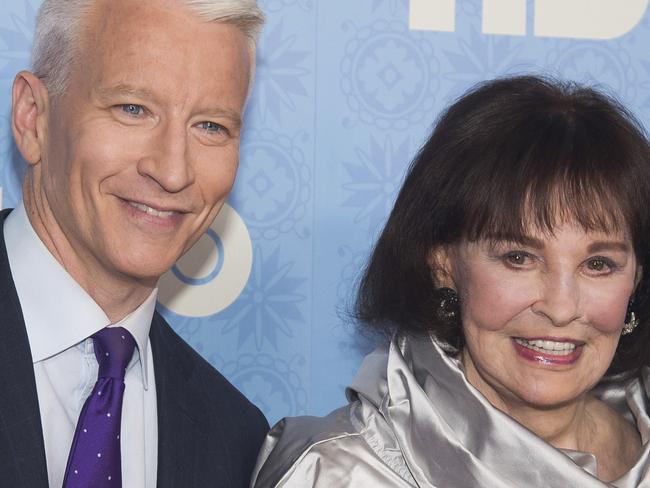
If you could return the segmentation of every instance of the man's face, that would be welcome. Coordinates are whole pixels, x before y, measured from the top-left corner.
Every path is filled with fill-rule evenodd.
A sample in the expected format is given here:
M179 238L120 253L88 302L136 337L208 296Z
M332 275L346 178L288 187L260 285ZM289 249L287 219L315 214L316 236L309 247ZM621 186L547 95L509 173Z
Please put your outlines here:
M89 15L79 62L73 67L68 89L51 107L40 166L40 183L35 192L41 194L46 208L43 214L50 217L67 241L58 252L73 253L72 261L90 270L98 270L97 280L105 273L124 280L150 282L168 270L183 252L192 246L214 219L232 186L237 168L241 120L251 71L251 59L246 38L237 28L229 24L204 22L180 5L162 0L133 1L109 0Z

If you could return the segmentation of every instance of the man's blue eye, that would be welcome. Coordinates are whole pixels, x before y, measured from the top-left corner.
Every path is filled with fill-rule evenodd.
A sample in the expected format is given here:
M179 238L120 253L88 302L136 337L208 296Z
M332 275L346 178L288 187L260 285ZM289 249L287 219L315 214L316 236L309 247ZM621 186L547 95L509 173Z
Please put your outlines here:
M140 115L141 114L143 110L142 106L134 104L123 104L121 107L123 111L129 115L136 116Z
M207 121L205 122L200 123L200 128L208 132L219 132L225 130L224 127L219 124L212 122Z

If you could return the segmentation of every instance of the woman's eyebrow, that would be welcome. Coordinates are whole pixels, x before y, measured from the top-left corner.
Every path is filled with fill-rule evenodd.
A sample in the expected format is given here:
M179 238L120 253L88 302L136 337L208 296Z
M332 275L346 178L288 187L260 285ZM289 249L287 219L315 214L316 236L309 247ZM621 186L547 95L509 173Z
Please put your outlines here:
M607 251L616 251L627 252L630 250L630 246L627 242L623 241L598 241L591 243L588 247L588 252L592 253L596 252Z
M544 241L540 239L534 237L528 236L523 236L515 242L539 250L545 247Z
M542 249L545 247L544 242L540 239L534 237L528 236L519 236L515 238L489 238L488 241L490 247L493 247L501 243L501 244L505 243L513 245L520 245L537 249Z

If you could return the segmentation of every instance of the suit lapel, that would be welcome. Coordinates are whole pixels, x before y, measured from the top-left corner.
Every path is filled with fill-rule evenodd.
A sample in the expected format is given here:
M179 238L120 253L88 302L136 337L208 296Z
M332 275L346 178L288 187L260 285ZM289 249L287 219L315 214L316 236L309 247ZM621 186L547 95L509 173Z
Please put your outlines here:
M2 229L4 221L10 211L2 211L0 215L0 479L4 485L25 488L47 488L48 484L46 462L41 422L31 353L23 318L9 266Z
M201 475L197 460L201 459L206 433L201 427L206 408L202 407L205 399L197 394L197 389L192 382L193 365L169 341L169 334L163 329L169 327L162 319L159 314L155 312L150 333L154 365L158 411L158 460L157 483L158 488L164 488L206 486L199 481Z

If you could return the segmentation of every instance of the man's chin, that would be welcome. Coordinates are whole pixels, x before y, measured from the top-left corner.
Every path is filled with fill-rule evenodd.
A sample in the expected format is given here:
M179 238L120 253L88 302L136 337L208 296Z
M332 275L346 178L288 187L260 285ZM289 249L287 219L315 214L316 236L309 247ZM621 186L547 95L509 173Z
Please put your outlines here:
M131 281L135 284L151 287L155 287L160 277L171 269L175 263L175 260L171 261L167 259L128 259L115 264L115 268L125 279L125 281Z

